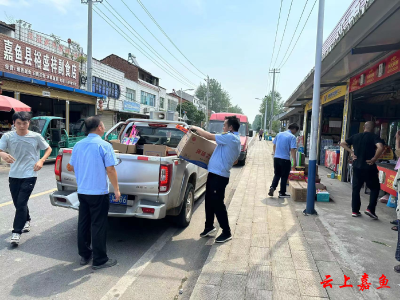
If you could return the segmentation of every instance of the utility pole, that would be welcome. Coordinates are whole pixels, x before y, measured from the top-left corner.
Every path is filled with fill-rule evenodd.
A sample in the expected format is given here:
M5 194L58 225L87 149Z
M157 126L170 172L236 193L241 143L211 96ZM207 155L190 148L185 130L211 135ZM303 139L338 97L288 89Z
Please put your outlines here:
M309 158L308 183L306 208L303 215L318 214L315 210L315 202L316 186L315 186L317 158L317 145L320 102L320 90L321 72L322 50L323 33L324 11L325 0L319 0L318 23L317 29L316 48L313 93L312 107L311 128L310 153Z
M271 70L268 72L273 74L272 97L271 106L271 116L269 130L269 134L271 134L272 128L272 121L274 114L274 109L275 91L275 75L276 73L280 73L280 70L275 68Z
M88 4L88 35L87 56L87 90L88 92L92 92L92 21L93 3L101 3L104 1L102 0L81 0L81 3L86 4Z
M207 89L206 94L207 101L206 104L207 102L206 106L207 105L206 111L207 109L206 116L206 123L208 126L209 120L209 76L207 76Z
M267 128L267 121L268 105L268 99L266 95L265 97L265 108L264 123L264 132L266 132Z

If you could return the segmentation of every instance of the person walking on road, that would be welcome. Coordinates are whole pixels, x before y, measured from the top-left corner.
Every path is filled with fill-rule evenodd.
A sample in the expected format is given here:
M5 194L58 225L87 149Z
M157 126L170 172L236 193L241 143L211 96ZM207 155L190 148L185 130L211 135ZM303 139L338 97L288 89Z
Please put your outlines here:
M295 135L299 129L299 126L295 123L290 124L287 131L279 133L278 134L273 141L274 167L274 177L268 195L272 197L280 180L280 185L279 198L288 198L291 196L286 193L286 187L291 168L290 155L294 161L294 166L296 165L296 152L297 146L296 139ZM295 169L293 166L293 171Z
M261 141L263 139L264 131L265 130L261 129L259 131L259 141Z
M229 182L230 170L239 158L241 147L240 139L238 131L240 126L239 119L235 116L225 117L223 133L214 135L196 126L192 126L191 129L196 131L199 135L209 140L216 141L217 145L210 159L208 166L208 176L206 186L205 203L206 219L204 231L199 235L204 238L216 231L214 224L214 216L215 214L222 230L221 235L216 238L215 242L222 243L232 239L226 207L224 203L225 194L225 190Z
M80 265L87 265L93 256L92 268L96 270L117 265L117 259L108 259L106 246L108 213L110 200L109 193L107 175L114 189L115 199L118 202L120 198L120 194L115 166L117 162L112 146L101 138L105 131L105 126L98 116L86 118L85 123L86 129L89 133L87 137L75 145L72 152L72 156L67 167L69 171L75 172L78 189L79 206L78 229L78 250L81 257Z
M391 222L392 224L396 223L398 233L398 237L397 246L395 254L395 259L400 262L400 227L400 202L398 199L397 204L396 212L397 214L397 220ZM400 158L400 132L399 130L396 134L396 145L395 149L396 149L395 153L399 160L396 166L397 168L399 164ZM400 168L398 168L396 176L393 182L393 187L397 192L399 195L400 187L400 183L399 185L400 177ZM400 265L396 265L393 270L397 273L400 273Z
M380 189L380 186L377 167L375 163L382 154L384 150L384 141L380 137L373 133L375 125L372 121L364 123L364 132L354 135L339 145L352 154L353 162L353 173L352 196L352 216L357 217L361 216L360 210L361 206L360 191L365 182L367 186L371 191L369 204L365 212L365 214L376 220L378 217L375 212ZM353 146L354 151L349 147Z
M28 207L28 201L37 181L37 172L42 169L44 163L53 150L40 134L35 132L29 131L31 116L29 112L17 112L12 116L15 131L11 131L2 136L0 143L0 157L10 164L9 181L9 186L14 205L16 210L14 220L11 241L11 245L18 245L22 234L30 231L30 225L31 219ZM40 160L40 150L46 150L44 155Z

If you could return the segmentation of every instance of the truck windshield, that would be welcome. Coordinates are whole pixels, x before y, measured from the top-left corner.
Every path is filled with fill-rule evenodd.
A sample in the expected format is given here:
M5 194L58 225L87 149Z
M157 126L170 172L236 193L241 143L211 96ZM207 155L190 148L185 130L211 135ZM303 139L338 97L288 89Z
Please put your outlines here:
M37 133L41 134L46 123L46 120L36 119L30 121L29 130Z
M225 124L221 121L210 121L209 125L208 126L208 130L210 133L217 134L221 134L223 130L223 124ZM242 136L246 136L247 128L247 124L245 123L241 123L240 126L239 131L239 135Z
M139 145L150 144L161 145L165 145L172 148L176 148L184 135L184 133L176 128L158 127L153 127L137 126L138 132L139 130L140 139L137 144ZM131 130L129 127L127 131L128 134Z

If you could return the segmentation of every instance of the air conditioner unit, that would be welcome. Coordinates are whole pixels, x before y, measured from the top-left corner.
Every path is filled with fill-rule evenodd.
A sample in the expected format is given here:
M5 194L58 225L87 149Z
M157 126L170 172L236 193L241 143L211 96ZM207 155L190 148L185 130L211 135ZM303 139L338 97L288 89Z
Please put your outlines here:
M150 112L149 108L143 108L143 113L146 114L150 113Z
M167 120L167 114L166 112L158 111L151 111L150 114L150 119L153 120Z

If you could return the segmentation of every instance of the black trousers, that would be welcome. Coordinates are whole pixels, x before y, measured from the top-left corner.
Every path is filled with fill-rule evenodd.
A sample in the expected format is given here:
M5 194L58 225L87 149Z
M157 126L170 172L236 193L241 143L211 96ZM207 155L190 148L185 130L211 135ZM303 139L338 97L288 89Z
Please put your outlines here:
M400 224L399 226L400 220L398 220L398 235L397 248L396 252L395 257L397 261L400 261Z
M262 135L259 135L259 139L261 142L262 139Z
M291 164L290 160L287 160L278 158L274 158L274 176L271 187L275 190L277 187L280 180L280 193L285 195L286 191L286 187L291 168Z
M107 262L108 260L106 245L108 220L109 200L109 195L90 195L78 194L79 200L80 201L78 223L78 249L80 257L89 258L93 254L93 266L101 265Z
M17 233L21 234L24 226L26 222L31 220L29 213L28 205L28 201L31 194L35 186L37 178L35 177L28 178L9 178L9 186L14 205L16 210L14 219L13 228L13 233Z
M380 188L378 173L378 169L371 170L353 169L353 174L352 197L352 212L359 212L361 207L360 190L365 182L367 186L371 191L369 204L367 208L373 213L375 214L375 210L379 194Z
M225 233L230 233L230 229L226 207L224 203L225 193L225 189L229 182L229 178L224 177L211 173L209 173L207 178L205 200L205 205L206 217L205 228L212 228L214 223L214 215L216 215L218 221L221 227Z

